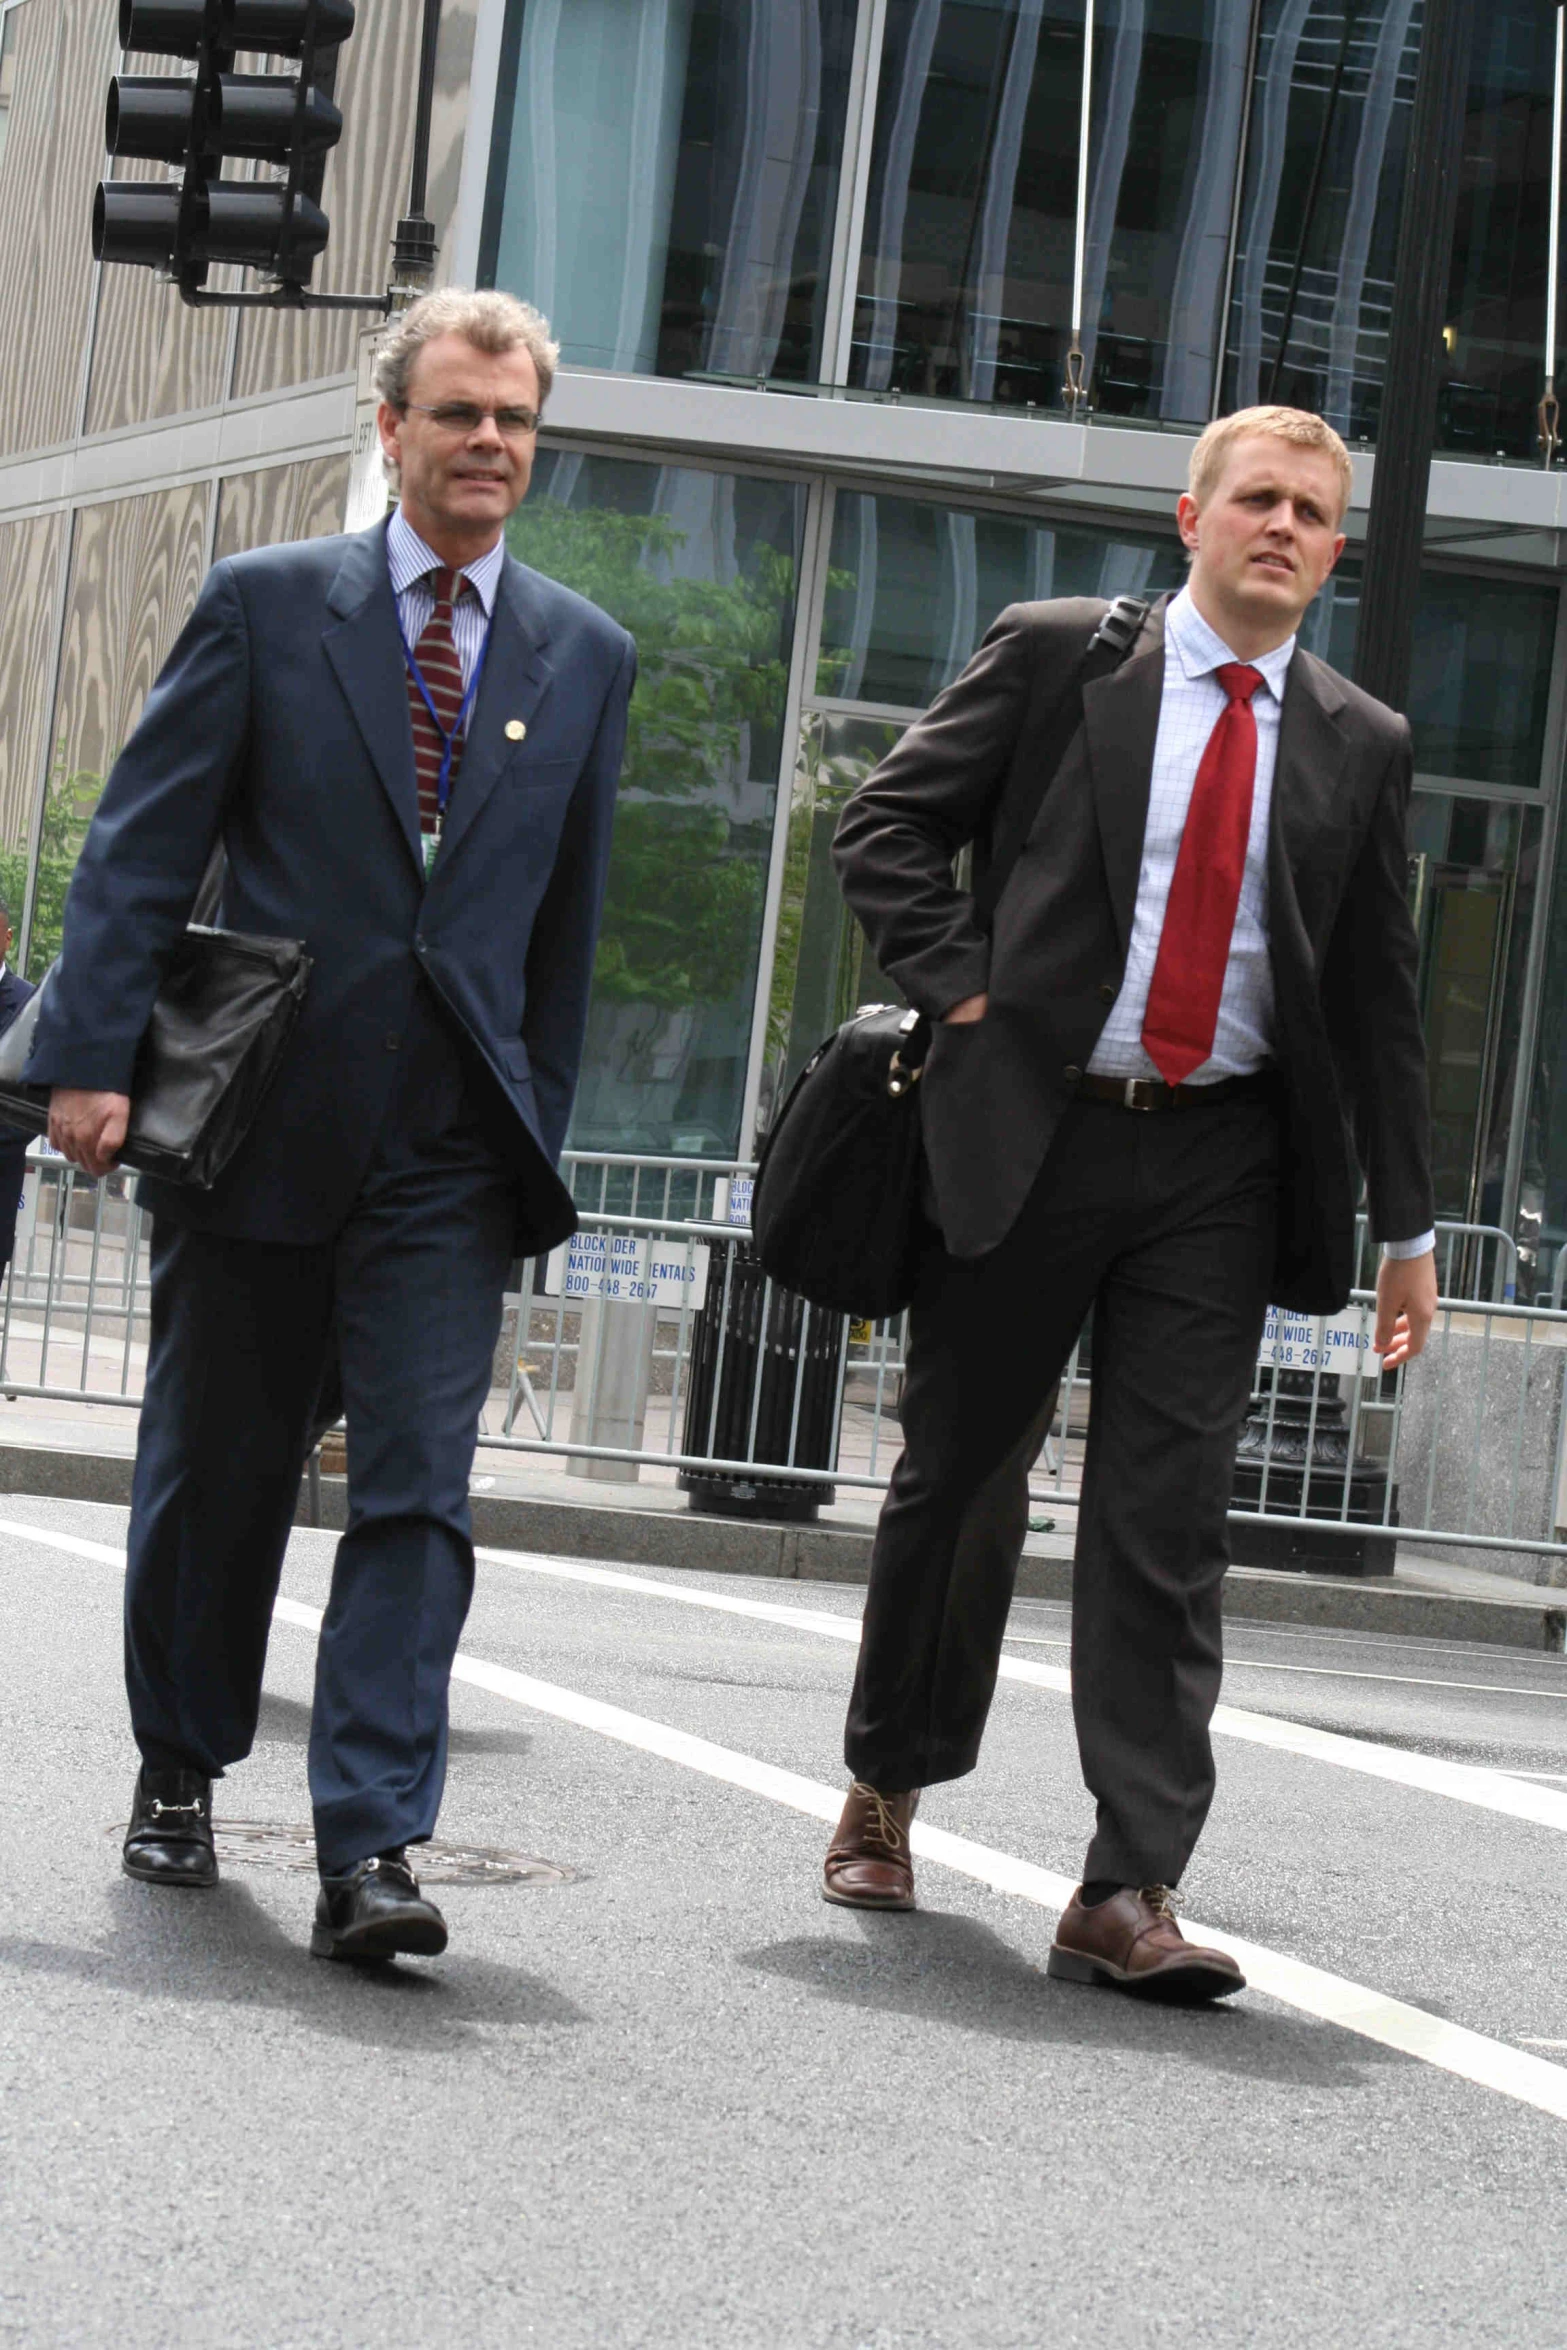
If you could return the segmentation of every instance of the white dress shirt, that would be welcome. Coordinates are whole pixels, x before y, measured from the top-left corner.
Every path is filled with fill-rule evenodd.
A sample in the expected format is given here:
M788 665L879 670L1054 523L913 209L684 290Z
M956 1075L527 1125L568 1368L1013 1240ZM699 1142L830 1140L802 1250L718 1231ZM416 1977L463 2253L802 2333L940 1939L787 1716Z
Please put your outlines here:
M1179 849L1202 755L1229 700L1214 671L1238 658L1199 613L1188 589L1182 588L1165 611L1163 687L1132 933L1123 983L1088 1066L1091 1074L1116 1078L1159 1077L1141 1040L1147 1002ZM1285 684L1297 641L1293 638L1249 662L1264 680L1250 700L1257 726L1257 759L1245 863L1211 1054L1184 1082L1195 1086L1259 1072L1274 1056L1274 994L1268 947L1267 846ZM1410 1240L1384 1243L1385 1253L1402 1258L1422 1254L1434 1245L1434 1232Z
M441 558L432 552L408 523L400 505L393 512L387 530L387 555L391 582L408 648L415 649L434 608L434 592L427 575L441 566ZM470 685L491 615L505 559L504 539L498 539L494 547L460 570L459 578L470 586L473 593L465 595L459 585L453 609L452 633L465 689Z

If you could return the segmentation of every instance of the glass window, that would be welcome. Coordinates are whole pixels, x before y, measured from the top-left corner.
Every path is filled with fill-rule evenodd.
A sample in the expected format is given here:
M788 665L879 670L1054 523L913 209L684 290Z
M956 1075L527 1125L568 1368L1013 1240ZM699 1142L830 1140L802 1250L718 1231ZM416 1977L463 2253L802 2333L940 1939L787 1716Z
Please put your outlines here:
M1427 570L1422 577L1417 604L1409 711L1418 773L1535 791L1540 789L1559 594L1553 586ZM1342 673L1351 676L1360 596L1360 563L1346 559L1332 576L1302 625L1301 641Z
M1413 906L1419 939L1421 1004L1430 1078L1432 1167L1438 1217L1495 1223L1500 1219L1524 979L1538 868L1543 811L1536 807L1422 791L1413 795L1408 832Z
M1273 399L1316 410L1353 439L1375 438L1422 16L1412 0L1263 0L1223 383L1225 410ZM1531 455L1542 383L1555 12L1528 0L1498 0L1477 12L1445 344L1452 360L1440 396L1439 444L1449 448Z
M764 1131L772 1112L815 1048L863 1002L902 1002L900 991L879 972L862 929L844 903L831 859L831 844L847 798L896 744L905 727L898 721L808 710L803 719L789 814L785 867L772 978L760 1126Z
M1439 394L1438 445L1448 449L1531 457L1537 450L1537 406L1543 390L1545 309L1549 243L1552 105L1556 11L1529 0L1500 0L1477 11L1456 236L1445 338L1450 362Z
M585 594L622 622L636 638L639 660L582 1077L570 1136L577 1149L726 1157L737 1151L776 794L804 493L793 486L720 473L549 451L541 455L530 496L508 524L508 543L518 558Z
M822 313L835 214L854 17L854 0L512 0L482 277L532 299L551 319L569 363L637 373L815 380L821 371Z
M995 402L1058 405L1070 340L1085 12L1082 0L889 0L850 380L868 387ZM1081 342L1094 407L1110 413L1205 422L1210 410L1242 118L1250 0L1108 0L1096 13Z
M895 497L842 492L837 497L817 682L818 695L921 711L964 666L997 613L1014 601L1076 595L1156 594L1180 585L1186 573L1176 537L1039 524L1013 515L965 510Z

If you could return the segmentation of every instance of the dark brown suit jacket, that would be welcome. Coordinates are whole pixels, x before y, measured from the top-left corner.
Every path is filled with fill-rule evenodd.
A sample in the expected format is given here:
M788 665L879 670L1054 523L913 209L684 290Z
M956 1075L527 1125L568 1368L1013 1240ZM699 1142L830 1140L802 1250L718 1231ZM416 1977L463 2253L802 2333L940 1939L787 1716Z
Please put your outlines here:
M970 664L849 800L833 851L844 891L883 968L915 1006L937 1019L961 999L988 991L989 1011L982 1023L936 1029L921 1095L928 1164L946 1247L962 1259L985 1255L1005 1237L1027 1196L1121 984L1133 921L1163 680L1163 602L1153 609L1124 664L1083 691L1083 723L1059 764L986 933L952 871L958 851L974 842L980 869L1051 749L1044 732L1106 606L1095 599L1016 605L1001 613ZM1413 1238L1433 1223L1426 1065L1416 992L1417 945L1407 905L1405 823L1413 759L1407 722L1299 649L1286 685L1269 826L1269 931L1279 1060L1286 1102L1286 1155L1274 1302L1314 1311L1337 1311L1351 1287L1358 1156L1378 1237Z

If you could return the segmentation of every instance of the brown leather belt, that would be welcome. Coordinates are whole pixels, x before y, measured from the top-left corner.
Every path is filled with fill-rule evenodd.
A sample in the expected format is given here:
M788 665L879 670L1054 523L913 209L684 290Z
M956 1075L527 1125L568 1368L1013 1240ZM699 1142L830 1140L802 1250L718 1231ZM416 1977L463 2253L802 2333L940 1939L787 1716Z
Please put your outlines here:
M1073 1090L1078 1097L1101 1101L1133 1111L1154 1111L1216 1106L1229 1100L1275 1098L1278 1078L1271 1070L1197 1084L1170 1085L1160 1080L1143 1078L1120 1079L1085 1073L1078 1077Z

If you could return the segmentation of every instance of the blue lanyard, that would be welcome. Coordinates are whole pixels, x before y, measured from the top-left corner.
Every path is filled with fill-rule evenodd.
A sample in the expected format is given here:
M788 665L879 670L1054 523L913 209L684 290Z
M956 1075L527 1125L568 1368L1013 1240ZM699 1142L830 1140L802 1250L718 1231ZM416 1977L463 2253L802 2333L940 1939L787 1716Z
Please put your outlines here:
M493 615L487 615L485 630L472 675L450 733L443 725L404 629L399 598L394 598L399 633L409 673L415 683L443 745L443 753L437 781L437 839L443 825L451 784L451 772L456 744L461 735L481 682L490 639Z

